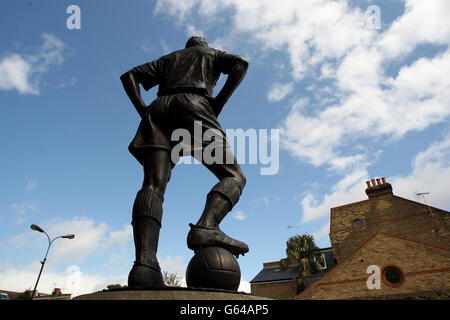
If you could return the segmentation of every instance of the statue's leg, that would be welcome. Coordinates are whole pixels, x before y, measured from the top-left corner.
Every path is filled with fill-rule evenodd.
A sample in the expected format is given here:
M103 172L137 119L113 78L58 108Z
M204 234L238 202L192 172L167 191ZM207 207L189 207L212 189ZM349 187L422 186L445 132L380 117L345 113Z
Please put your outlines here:
M231 154L226 159L233 159L233 163L224 163L204 164L211 172L215 174L219 181L208 193L204 210L196 225L191 225L191 230L188 235L188 246L190 249L197 250L203 247L215 245L223 247L229 250L236 255L248 253L248 246L242 242L231 238L222 232L218 227L220 223L231 210L238 201L246 182L246 179L241 169L234 156ZM232 152L228 146L225 152Z
M209 193L208 193L204 210L197 224L197 225L207 227L217 227L223 219L232 209L239 199L243 188L245 185L245 176L238 174L235 176L225 176L213 187Z
M144 170L144 182L141 190L138 191L133 207L132 220L136 257L135 263L129 275L128 284L131 287L141 286L142 287L163 287L164 285L160 268L156 255L158 246L159 235L163 210L162 206L164 198L165 189L170 176L171 167L170 156L170 152L159 149L154 149L147 154L143 162Z

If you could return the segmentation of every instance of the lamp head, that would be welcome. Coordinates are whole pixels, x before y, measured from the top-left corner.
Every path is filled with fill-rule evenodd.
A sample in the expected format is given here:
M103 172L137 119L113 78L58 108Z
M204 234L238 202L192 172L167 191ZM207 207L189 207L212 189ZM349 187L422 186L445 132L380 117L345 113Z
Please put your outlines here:
M70 239L74 239L75 235L73 234L68 234L61 237L63 238Z
M30 227L31 229L42 233L45 231L37 225L36 224L32 224Z

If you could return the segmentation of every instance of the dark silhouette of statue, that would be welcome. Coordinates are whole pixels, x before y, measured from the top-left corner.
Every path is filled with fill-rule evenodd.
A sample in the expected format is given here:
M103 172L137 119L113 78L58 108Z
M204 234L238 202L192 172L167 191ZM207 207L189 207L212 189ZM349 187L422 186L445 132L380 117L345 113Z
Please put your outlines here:
M224 158L234 160L209 164L201 161L219 180L207 195L204 211L196 224L190 224L191 228L187 238L187 246L196 252L206 247L212 246L224 248L236 256L248 252L248 247L245 243L231 238L219 229L219 225L222 220L238 201L244 187L246 179L229 146L226 136L217 120L219 114L227 101L245 76L249 63L239 56L209 47L205 39L200 37L193 37L188 40L184 49L171 53L151 62L136 67L122 75L121 79L126 93L142 119L136 134L129 147L131 154L143 165L144 177L142 188L138 191L133 207L132 220L136 259L128 279L128 286L133 287L164 287L159 264L156 256L163 209L164 193L175 163L171 156L171 152L178 141L172 141L171 136L174 130L181 128L188 130L194 137L194 122L200 123L202 132L211 129L218 133L214 142L223 145ZM140 84L146 91L159 84L157 98L147 107L140 94ZM228 75L225 84L216 97L212 97L213 89L221 73ZM195 146L203 150L212 142L208 141L192 142L191 156L196 157Z

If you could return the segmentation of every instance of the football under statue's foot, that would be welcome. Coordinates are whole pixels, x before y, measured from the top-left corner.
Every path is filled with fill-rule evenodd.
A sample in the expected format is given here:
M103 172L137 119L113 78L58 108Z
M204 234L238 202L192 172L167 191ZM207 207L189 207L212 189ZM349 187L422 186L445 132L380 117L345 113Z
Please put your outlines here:
M128 287L136 287L157 288L164 288L165 286L161 272L150 266L143 264L135 262L132 269L129 274L128 281Z
M228 236L217 227L207 227L190 224L189 225L191 228L187 238L187 242L188 248L196 252L206 247L214 246L221 247L229 251L238 258L239 254L245 255L249 250L248 246L243 242L234 239Z

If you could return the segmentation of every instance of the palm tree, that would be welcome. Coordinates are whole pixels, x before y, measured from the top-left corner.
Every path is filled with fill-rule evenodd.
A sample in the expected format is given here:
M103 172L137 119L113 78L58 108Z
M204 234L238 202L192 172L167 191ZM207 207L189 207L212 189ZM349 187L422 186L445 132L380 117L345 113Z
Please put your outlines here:
M317 273L323 263L323 259L318 247L315 244L313 236L306 234L302 235L295 235L289 238L286 244L286 252L287 258L281 259L280 263L282 268L286 268L290 265L295 264L299 275L297 282L297 293L304 289L304 276L305 276Z

